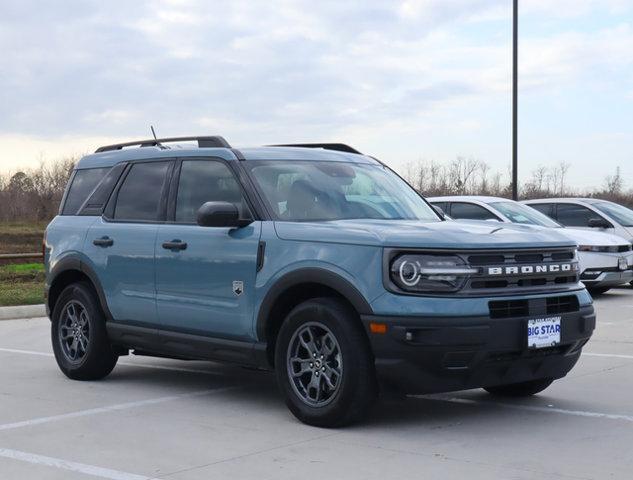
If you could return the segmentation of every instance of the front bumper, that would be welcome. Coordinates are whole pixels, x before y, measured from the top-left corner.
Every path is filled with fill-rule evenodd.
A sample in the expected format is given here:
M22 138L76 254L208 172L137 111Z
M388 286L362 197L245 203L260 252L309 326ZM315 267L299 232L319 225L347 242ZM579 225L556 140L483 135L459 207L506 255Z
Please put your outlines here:
M630 269L622 271L613 269L598 270L600 269L590 270L585 270L580 277L581 282L587 287L593 288L600 287L607 287L616 286L628 283L633 280L633 269ZM597 274L590 272L596 272Z
M595 327L595 314L592 306L582 306L579 311L561 314L561 342L558 346L539 349L527 349L527 323L529 318L538 318L542 315L511 318L469 317L454 318L428 317L397 317L366 315L361 317L369 336L375 359L376 372L383 389L394 389L407 393L436 393L516 383L545 378L560 378L566 375L577 362L583 346L589 339ZM371 334L369 328L369 322L387 323L387 332L383 334Z

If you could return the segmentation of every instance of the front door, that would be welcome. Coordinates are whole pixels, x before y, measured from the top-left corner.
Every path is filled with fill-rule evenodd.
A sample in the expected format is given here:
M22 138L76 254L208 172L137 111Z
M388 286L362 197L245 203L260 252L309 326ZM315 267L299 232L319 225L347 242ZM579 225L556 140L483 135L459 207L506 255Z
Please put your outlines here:
M201 159L184 159L176 173L177 189L172 195L172 222L159 226L155 247L157 308L159 328L172 331L240 340L251 340L253 335L252 314L253 309L258 245L261 231L261 222L256 221L243 228L211 227L201 227L196 224L196 214L202 204L209 201L225 201L237 204L242 216L250 215L242 194L240 186L227 165L219 160Z

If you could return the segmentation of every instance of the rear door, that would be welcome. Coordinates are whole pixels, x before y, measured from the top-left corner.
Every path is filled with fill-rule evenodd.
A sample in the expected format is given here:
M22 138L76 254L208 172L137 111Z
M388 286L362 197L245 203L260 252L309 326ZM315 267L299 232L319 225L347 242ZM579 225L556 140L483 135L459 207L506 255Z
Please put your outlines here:
M219 159L205 158L187 158L179 160L173 179L169 205L169 221L159 227L155 245L158 319L161 329L177 332L240 340L250 340L253 334L254 291L261 226L261 221L256 221L243 228L213 227L199 227L196 222L196 215L200 206L209 201L223 201L237 204L243 219L251 216L240 185L228 164Z
M155 271L154 248L159 223L164 221L166 213L166 198L169 174L173 165L173 161L161 161L138 162L130 164L113 193L102 217L95 222L88 232L86 241L85 252L92 263L102 285L110 311L116 321L141 326L155 326L157 322L155 290Z

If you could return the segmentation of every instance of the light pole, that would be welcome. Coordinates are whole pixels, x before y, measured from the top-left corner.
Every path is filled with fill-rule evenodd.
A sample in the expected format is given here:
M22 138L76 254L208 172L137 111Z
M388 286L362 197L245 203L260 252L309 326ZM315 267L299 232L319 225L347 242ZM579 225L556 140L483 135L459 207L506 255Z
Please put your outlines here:
M518 0L513 0L513 52L512 67L513 71L512 88L512 197L514 201L518 200L518 141L517 134L518 84Z

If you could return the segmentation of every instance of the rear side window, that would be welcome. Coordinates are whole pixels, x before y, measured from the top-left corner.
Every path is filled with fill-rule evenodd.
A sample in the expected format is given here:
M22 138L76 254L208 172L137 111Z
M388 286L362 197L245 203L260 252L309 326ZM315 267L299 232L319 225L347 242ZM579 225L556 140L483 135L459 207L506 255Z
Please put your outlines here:
M101 180L105 175L109 168L95 168L93 169L85 169L77 170L68 191L62 212L62 215L76 215L79 209Z
M499 221L499 218L491 212L484 208L478 205L468 203L456 202L451 204L451 217L455 219L487 220L495 220Z
M554 218L553 208L553 204L539 203L529 203L528 206L537 210L551 218Z
M160 218L162 193L169 164L168 162L149 162L133 164L118 192L114 214L114 218L118 220L139 221L156 221Z

